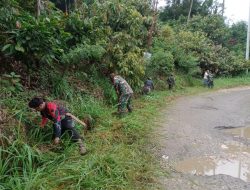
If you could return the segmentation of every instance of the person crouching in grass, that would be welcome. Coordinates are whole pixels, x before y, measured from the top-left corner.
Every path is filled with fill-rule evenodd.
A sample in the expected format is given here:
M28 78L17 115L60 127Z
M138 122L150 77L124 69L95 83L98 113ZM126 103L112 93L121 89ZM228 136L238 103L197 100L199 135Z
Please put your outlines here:
M85 155L87 152L85 146L81 137L77 131L74 127L74 125L73 121L71 117L66 114L70 112L65 108L61 106L60 106L53 102L47 102L42 98L35 97L29 102L28 106L33 109L40 112L42 117L41 128L43 128L46 124L48 119L52 121L53 123L53 140L56 145L60 143L60 139L61 137L64 133L66 131L68 132L73 142L77 142L79 146L79 151L81 155Z

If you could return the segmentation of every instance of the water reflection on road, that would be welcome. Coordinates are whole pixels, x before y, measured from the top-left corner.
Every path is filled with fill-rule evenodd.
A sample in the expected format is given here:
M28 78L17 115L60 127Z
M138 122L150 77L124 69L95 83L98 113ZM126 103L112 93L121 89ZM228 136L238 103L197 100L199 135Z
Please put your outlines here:
M174 167L177 171L185 173L190 173L195 175L210 176L221 174L228 175L237 178L239 178L247 182L250 182L250 148L242 143L237 141L230 141L223 144L222 143L220 149L224 152L223 157L216 157L216 155L201 157L190 158L179 162L174 165ZM247 139L250 138L250 128L248 127L233 129L226 130L226 133L230 133L234 136Z

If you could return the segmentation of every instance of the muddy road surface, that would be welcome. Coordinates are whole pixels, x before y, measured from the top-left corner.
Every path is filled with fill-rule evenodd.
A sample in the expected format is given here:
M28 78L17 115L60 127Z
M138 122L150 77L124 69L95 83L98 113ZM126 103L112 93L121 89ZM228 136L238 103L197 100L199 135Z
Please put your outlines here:
M156 132L157 140L159 145L156 152L157 158L161 159L162 165L164 170L170 172L170 174L161 178L163 189L170 190L250 190L250 88L247 87L243 88L237 88L224 90L193 96L179 98L171 104L168 110L162 112L162 119L158 124L159 126Z

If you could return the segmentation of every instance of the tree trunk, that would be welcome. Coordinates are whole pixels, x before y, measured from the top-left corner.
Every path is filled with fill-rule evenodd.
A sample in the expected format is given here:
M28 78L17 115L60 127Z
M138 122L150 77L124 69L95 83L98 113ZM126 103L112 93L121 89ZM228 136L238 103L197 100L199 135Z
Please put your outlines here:
M41 13L41 0L37 0L37 19L40 15Z
M77 4L77 0L75 0L73 1L74 5L74 6L75 11L78 7Z
M222 16L224 16L225 3L225 0L223 0L222 7Z
M190 6L187 20L187 24L189 22L191 15L191 13L193 5L193 0L190 0Z
M68 15L68 7L67 0L65 0L65 14Z
M157 20L157 12L158 4L158 0L153 0L153 6L152 4L153 14L153 19L152 24L148 32L148 39L147 44L149 50L152 45L152 42L153 34L155 31L156 24Z

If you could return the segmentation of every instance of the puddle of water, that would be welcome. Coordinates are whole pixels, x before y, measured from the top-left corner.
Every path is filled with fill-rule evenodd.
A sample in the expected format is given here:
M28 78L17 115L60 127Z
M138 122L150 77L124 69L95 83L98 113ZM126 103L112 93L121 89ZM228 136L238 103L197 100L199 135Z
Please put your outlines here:
M232 141L234 142L227 142L221 145L221 150L226 154L225 158L220 159L213 156L200 158L193 158L182 161L176 164L174 167L177 171L185 173L190 173L196 175L205 175L210 176L222 174L231 176L237 178L239 178L247 182L250 182L250 148L238 142Z
M247 138L250 138L250 127L240 127L242 128L237 128L231 129L226 132L228 132L235 136Z
M239 178L247 182L250 182L250 162L246 160L237 160L227 159L229 160L223 159L220 160L210 157L206 158L195 158L183 161L178 163L175 167L177 171L185 173L189 173L197 175L205 175L210 176L222 174L227 175L229 175L236 178Z
M190 173L196 175L205 175L210 176L222 174L231 176L237 178L239 178L247 182L250 182L250 147L247 146L239 142L235 141L224 142L226 143L221 145L220 147L225 156L222 158L213 157L213 156L208 157L196 158L191 158L177 163L174 167L177 171L185 173ZM250 140L250 127L231 128L227 127L225 132L229 133L235 136L242 137Z

